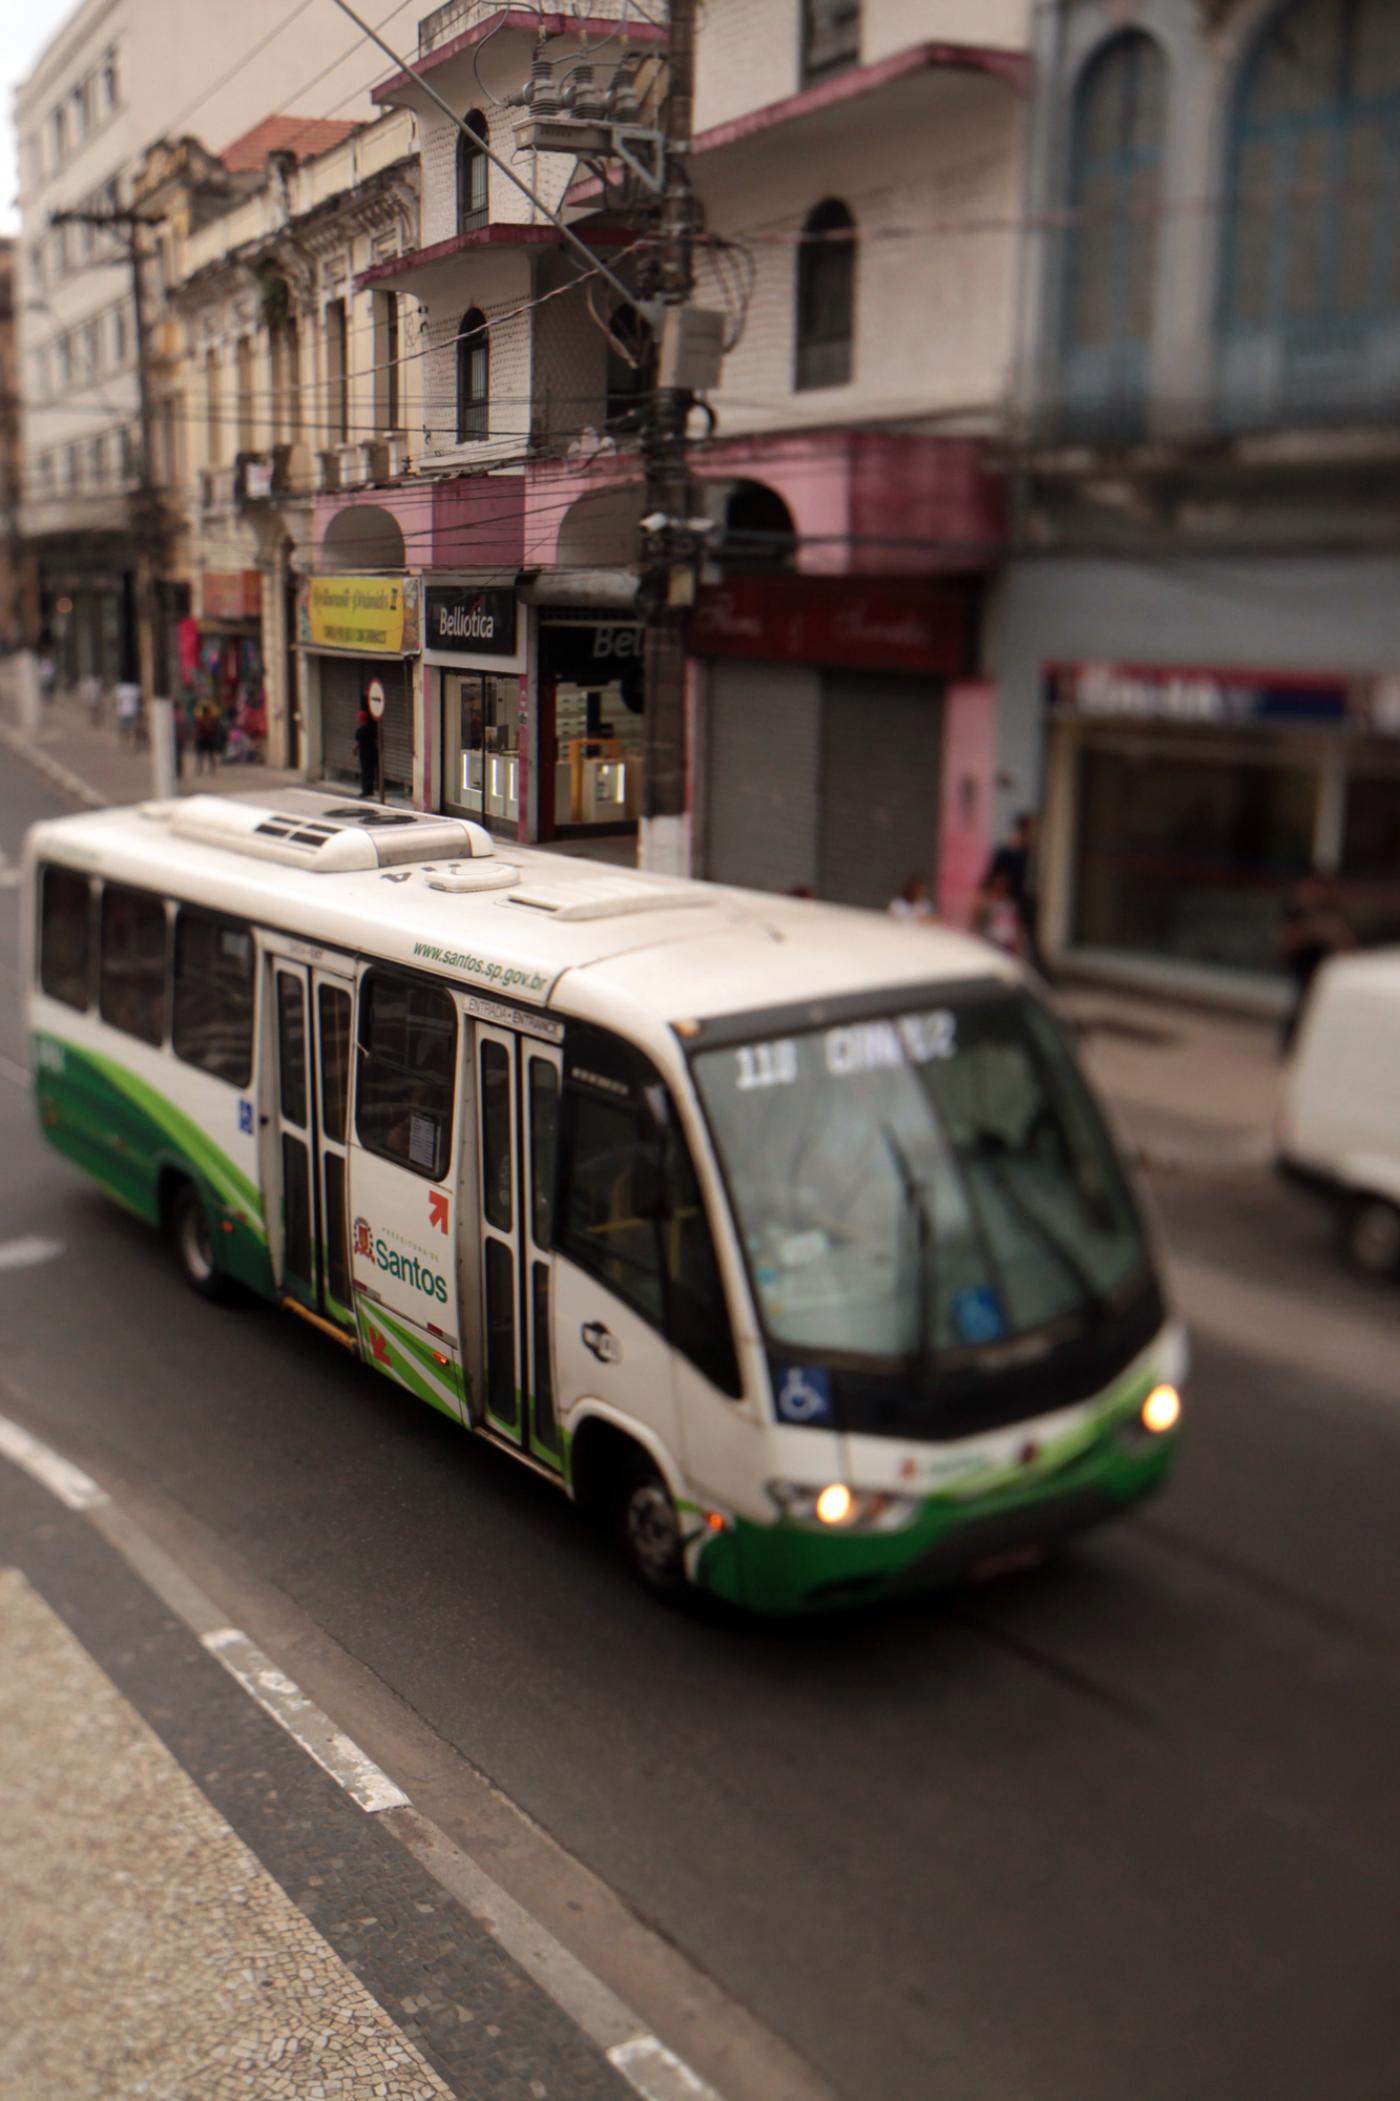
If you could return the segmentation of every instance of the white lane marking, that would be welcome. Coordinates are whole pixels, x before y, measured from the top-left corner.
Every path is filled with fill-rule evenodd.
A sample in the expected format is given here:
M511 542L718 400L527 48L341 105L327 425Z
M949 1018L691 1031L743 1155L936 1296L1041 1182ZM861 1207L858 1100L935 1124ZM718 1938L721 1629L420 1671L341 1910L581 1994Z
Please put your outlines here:
M202 1643L262 1706L365 1811L373 1813L409 1805L409 1797L286 1676L239 1630L227 1627L203 1633Z
M0 1053L0 1077L17 1086L21 1086L27 1089L31 1083L31 1075L28 1069Z
M721 2096L641 2022L641 2017L537 1918L497 1883L479 1864L416 1810L393 1820L394 1834L452 1896L484 1926L520 1967L597 2046L643 2101L721 2101Z
M48 1238L31 1235L0 1243L0 1272L31 1267L56 1259L64 1252L63 1244Z
M720 2101L715 2091L652 2033L641 2033L607 2050L607 2058L635 2090L649 2101Z
M106 1491L77 1467L8 1418L0 1415L0 1453L22 1468L72 1510L82 1511L105 1505L109 1500Z

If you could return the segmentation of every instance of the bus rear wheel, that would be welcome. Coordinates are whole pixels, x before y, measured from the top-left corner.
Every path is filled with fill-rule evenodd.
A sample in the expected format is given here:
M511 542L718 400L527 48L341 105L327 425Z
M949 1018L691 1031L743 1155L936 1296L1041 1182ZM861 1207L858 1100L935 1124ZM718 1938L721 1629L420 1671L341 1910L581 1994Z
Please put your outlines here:
M652 1595L667 1603L682 1603L688 1593L684 1564L684 1539L679 1513L660 1473L650 1459L640 1453L623 1474L616 1503L616 1528L622 1551L636 1579Z
M197 1294L209 1301L225 1301L230 1295L230 1283L217 1266L213 1229L204 1204L198 1192L189 1181L179 1183L172 1199L169 1219L171 1238L177 1262L186 1281Z

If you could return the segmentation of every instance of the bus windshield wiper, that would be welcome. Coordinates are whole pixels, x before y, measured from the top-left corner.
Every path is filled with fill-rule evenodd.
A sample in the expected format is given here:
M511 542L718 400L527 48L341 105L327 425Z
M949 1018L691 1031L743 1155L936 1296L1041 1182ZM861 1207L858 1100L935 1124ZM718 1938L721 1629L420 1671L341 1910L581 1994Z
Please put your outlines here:
M914 1171L905 1149L888 1123L882 1123L881 1132L899 1179L907 1214L914 1221L918 1296L918 1361L921 1375L927 1377L931 1373L933 1346L932 1324L936 1300L936 1286L934 1272L935 1238L925 1190Z
M1077 1253L1026 1199L1014 1184L996 1150L984 1139L972 1151L972 1157L985 1168L1018 1218L1062 1266L1074 1282L1092 1313L1100 1319L1106 1314L1108 1301Z

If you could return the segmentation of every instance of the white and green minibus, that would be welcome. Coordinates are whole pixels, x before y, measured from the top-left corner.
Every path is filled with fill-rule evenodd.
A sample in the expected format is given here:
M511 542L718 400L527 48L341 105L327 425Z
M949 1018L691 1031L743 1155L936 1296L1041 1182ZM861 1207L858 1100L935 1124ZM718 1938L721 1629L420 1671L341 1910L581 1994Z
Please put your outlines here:
M38 1115L48 1139L140 1218L165 1229L189 1284L208 1298L253 1293L283 1304L415 1397L497 1444L609 1519L642 1581L670 1597L698 1589L757 1610L791 1612L857 1601L1029 1557L1156 1489L1173 1461L1186 1343L1166 1301L1138 1204L1061 1027L1011 962L962 935L824 905L627 872L524 848L505 854L478 825L297 788L245 799L207 795L44 822L26 840L26 986Z

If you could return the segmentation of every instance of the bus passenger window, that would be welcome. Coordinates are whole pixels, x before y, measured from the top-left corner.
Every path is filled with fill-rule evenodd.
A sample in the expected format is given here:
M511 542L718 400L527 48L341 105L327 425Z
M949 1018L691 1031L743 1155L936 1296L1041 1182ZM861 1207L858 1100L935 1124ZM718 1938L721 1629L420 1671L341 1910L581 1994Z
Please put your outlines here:
M344 1144L346 1140L349 1078L350 996L348 992L322 984L317 994L319 1012L322 1131L325 1137L336 1144Z
M446 1172L450 1155L456 1063L456 1015L449 993L433 983L378 967L368 972L361 985L359 1039L361 1058L356 1097L356 1127L360 1142L370 1151L438 1181Z
M533 1054L528 1061L528 1098L530 1130L532 1237L537 1248L547 1251L552 1247L558 1120L558 1077L554 1064L542 1057Z
M570 1033L566 1053L557 1247L647 1318L712 1382L734 1397L742 1392L737 1357L709 1222L683 1131L663 1080L642 1053L602 1031L581 1028Z
M108 884L102 892L98 1007L103 1021L155 1047L165 1040L167 923L164 903L149 893Z
M487 1038L480 1047L480 1069L482 1132L482 1202L487 1223L501 1233L511 1233L513 1213L512 1199L511 1082L509 1054L501 1043Z
M86 875L50 864L41 869L40 980L43 993L81 1011L88 1009L91 997L92 929L91 885Z
M581 1086L572 1092L569 1137L568 1191L559 1233L560 1247L657 1327L664 1326L664 1291L654 1198L657 1180L659 1134L647 1130L638 1112L624 1103L598 1098Z
M663 1233L668 1283L669 1332L672 1341L712 1382L733 1397L741 1395L742 1385L714 1244L692 1160L679 1124L673 1120L668 1131Z
M179 1058L239 1088L246 1088L252 1075L254 1006L254 946L249 927L193 908L181 907L176 916L172 1027L172 1047Z

